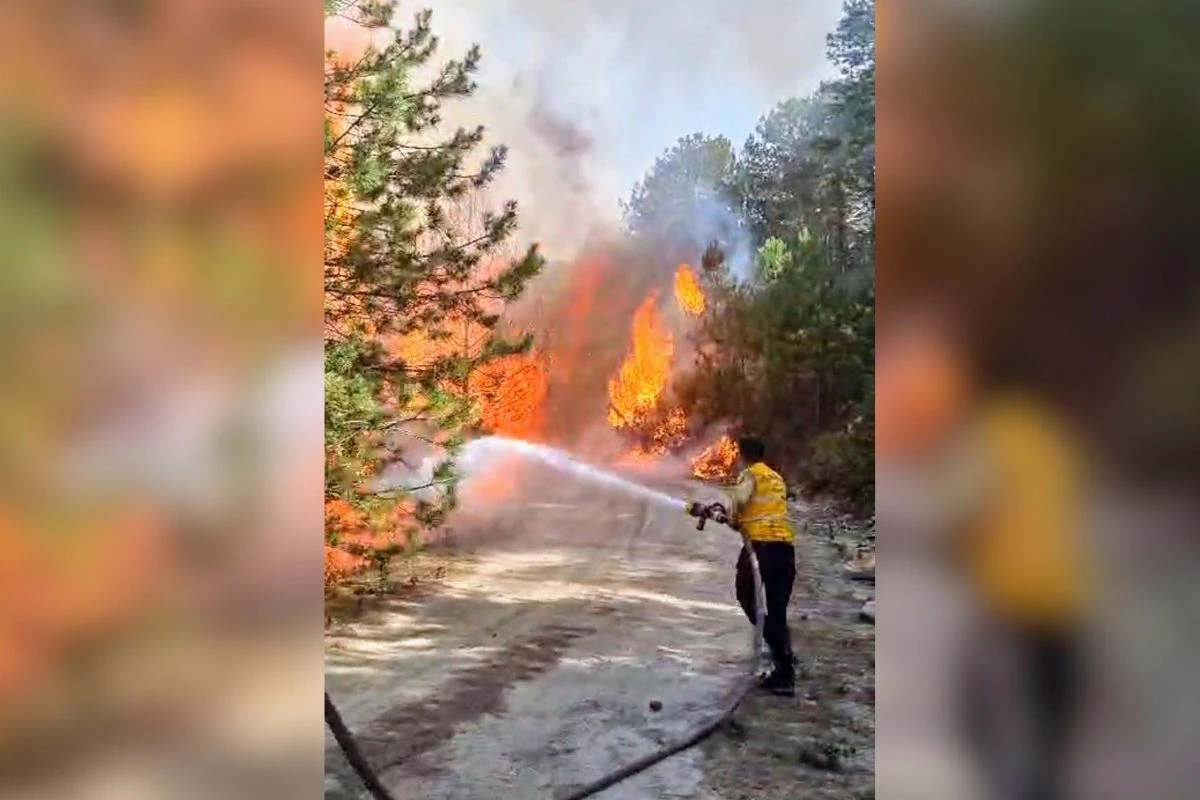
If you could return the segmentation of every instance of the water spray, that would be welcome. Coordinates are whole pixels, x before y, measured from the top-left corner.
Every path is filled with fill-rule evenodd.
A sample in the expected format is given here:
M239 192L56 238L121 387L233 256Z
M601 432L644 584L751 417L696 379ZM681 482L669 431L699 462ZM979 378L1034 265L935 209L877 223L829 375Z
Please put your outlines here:
M522 456L536 460L572 475L584 481L617 489L663 507L683 512L687 510L687 501L624 478L614 473L578 460L562 450L547 446L499 436L488 436L473 440L465 445L456 461L466 474L481 467L492 458L507 454Z
M669 509L681 511L697 519L697 530L703 531L709 520L738 529L731 521L731 516L726 506L719 502L707 504L696 502L689 503L666 493L653 489L576 459L564 451L547 446L499 436L490 436L474 440L465 445L459 458L459 465L468 471L503 453L516 454L535 459L587 481L618 489ZM743 546L748 553L756 591L756 617L752 648L755 658L762 647L765 609L765 595L758 562L749 539L739 530L743 540Z
M759 564L750 541L733 519L728 508L720 502L709 503L689 502L622 477L574 458L564 451L546 446L504 437L490 436L473 440L464 446L457 460L459 467L467 474L483 467L493 458L503 455L519 455L536 460L572 475L584 481L617 489L662 507L684 513L697 519L696 530L703 531L710 520L738 531L749 558L756 594L756 615L751 648L751 663L756 666L762 645L766 603ZM665 746L613 773L561 796L560 800L583 800L625 780L700 742L729 722L754 686L756 676L752 667L750 676L730 695L721 712L686 738ZM352 767L376 800L392 800L391 796L362 756L326 692L326 720Z

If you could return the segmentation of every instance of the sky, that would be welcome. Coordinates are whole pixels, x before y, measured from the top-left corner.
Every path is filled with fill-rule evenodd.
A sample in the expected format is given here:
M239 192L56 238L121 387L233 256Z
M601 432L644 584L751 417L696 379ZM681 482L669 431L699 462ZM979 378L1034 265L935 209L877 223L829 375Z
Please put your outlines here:
M590 230L617 223L618 204L666 148L688 133L724 134L739 146L753 130L759 118L778 101L811 91L833 71L825 57L825 38L840 17L840 0L425 0L434 13L433 26L448 57L477 42L484 52L477 95L447 108L447 123L487 125L491 138L509 146L509 164L494 191L517 200L522 209L522 239L541 241L551 256L569 256Z
M404 27L419 8L433 9L433 29L441 43L436 61L459 56L474 42L484 51L478 91L470 98L444 105L443 120L446 127L485 125L489 143L504 143L510 151L507 167L490 190L488 202L516 199L522 216L517 245L539 242L552 259L571 258L584 248L589 237L613 229L619 221L619 203L665 150L688 133L724 134L740 147L763 114L779 101L810 92L833 71L825 57L825 39L840 15L841 0L424 0L416 4L401 2L397 24Z

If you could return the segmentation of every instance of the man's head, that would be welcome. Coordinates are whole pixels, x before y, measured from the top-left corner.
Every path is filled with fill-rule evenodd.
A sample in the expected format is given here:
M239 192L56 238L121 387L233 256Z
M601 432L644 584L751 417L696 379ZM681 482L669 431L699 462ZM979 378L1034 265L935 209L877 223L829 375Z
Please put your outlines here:
M759 438L751 436L742 436L737 441L737 446L739 458L743 466L748 466L765 460L765 445Z

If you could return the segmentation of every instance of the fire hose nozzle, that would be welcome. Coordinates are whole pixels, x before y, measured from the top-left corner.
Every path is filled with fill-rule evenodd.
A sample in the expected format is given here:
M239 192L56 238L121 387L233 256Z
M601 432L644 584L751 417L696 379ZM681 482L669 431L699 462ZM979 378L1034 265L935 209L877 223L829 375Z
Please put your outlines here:
M703 530L708 520L711 519L719 523L728 524L728 512L724 505L720 503L714 503L706 505L698 502L694 502L688 506L687 513L691 516L698 517L697 530Z

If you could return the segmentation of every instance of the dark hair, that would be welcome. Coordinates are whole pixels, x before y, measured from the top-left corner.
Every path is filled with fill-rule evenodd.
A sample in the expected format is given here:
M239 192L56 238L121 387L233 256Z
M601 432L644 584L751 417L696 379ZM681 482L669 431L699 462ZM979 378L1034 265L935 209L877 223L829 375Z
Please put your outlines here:
M762 462L765 458L765 445L759 438L751 436L738 437L737 446L739 453L746 462L753 463Z

